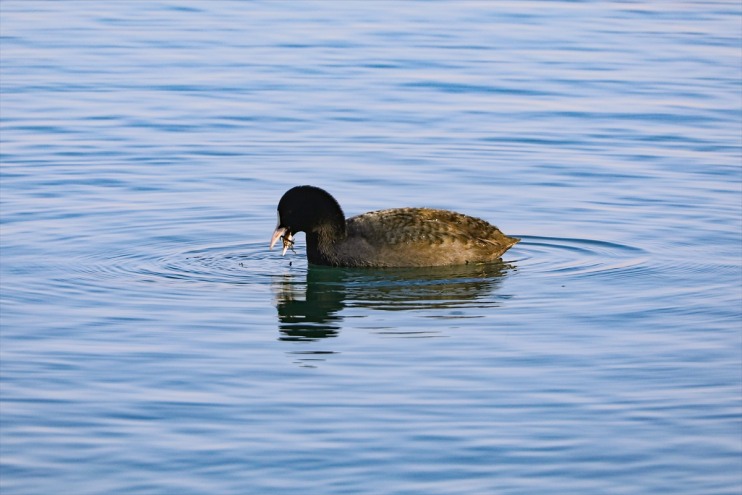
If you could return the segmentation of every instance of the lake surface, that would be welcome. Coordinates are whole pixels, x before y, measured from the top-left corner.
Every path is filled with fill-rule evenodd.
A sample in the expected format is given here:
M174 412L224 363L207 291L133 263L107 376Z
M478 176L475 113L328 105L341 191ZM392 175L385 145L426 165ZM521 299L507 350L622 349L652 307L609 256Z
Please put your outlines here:
M53 493L98 494L739 494L742 488L742 8L738 2L199 2L57 2L4 0L0 6L1 174L0 490L4 495ZM268 251L278 199L296 184L317 184L334 194L348 215L401 205L446 208L485 218L522 240L496 265L416 270L352 270L309 267L301 234L293 254Z

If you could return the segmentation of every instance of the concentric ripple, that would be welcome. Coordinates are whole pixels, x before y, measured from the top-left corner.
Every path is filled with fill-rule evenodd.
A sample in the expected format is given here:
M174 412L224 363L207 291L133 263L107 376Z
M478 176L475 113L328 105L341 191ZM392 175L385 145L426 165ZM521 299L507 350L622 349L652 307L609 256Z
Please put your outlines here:
M645 251L636 247L610 242L586 239L528 236L521 236L522 240L511 252L518 257L511 262L523 270L534 271L546 276L561 276L565 275L592 276L610 272L612 276L642 272L648 269L647 261L649 257Z
M162 259L162 266L151 267L149 274L155 276L162 274L167 277L211 283L234 284L246 284L255 283L255 276L270 276L274 270L280 269L283 263L279 256L274 252L269 252L265 243L253 243L222 246L213 246L191 250L181 253L174 253Z
M171 249L164 252L161 246L148 246L153 252L122 251L109 257L98 256L92 259L77 260L73 270L80 275L98 280L127 278L150 282L164 279L206 283L239 285L270 282L272 278L292 268L295 276L308 269L303 247L298 245L296 253L288 253L284 258L274 251L269 251L264 243L247 243L203 246L187 249ZM547 275L592 275L609 272L613 275L646 270L647 253L636 247L596 240L531 236L522 236L522 241L506 257L507 267ZM481 278L491 272L461 267L445 267L425 269L344 270L343 280L352 288L354 277L365 286L405 285L410 290L422 282L433 283L474 277ZM503 275L499 270L497 276Z
M149 246L154 252L123 251L108 257L97 257L90 259L78 260L74 270L85 276L99 280L123 278L147 282L154 282L168 280L178 280L186 282L239 285L256 283L256 277L268 277L289 263L274 252L269 252L264 242L243 244L216 245L184 249L175 249L164 251L159 246Z

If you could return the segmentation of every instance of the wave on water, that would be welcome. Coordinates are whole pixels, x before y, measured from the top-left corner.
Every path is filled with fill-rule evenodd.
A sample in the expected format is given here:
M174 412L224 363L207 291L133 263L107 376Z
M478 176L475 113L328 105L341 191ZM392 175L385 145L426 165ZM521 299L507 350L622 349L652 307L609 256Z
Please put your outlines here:
M629 276L633 273L642 272L649 269L647 262L650 256L642 249L624 244L588 239L530 236L521 236L522 240L513 251L519 256L511 262L521 267L522 270L534 271L545 276L562 276L566 275L583 276L594 276L609 273L613 276Z
M301 247L283 257L275 251L269 251L264 243L225 244L164 251L156 246L149 246L151 252L142 252L142 245L137 250L123 251L107 256L99 256L75 261L73 270L81 279L89 278L104 283L106 279L127 278L148 282L162 280L235 285L275 283L275 276L304 276L309 271L313 280L318 283L341 283L351 289L372 288L383 293L397 287L404 287L408 295L427 286L435 286L453 281L469 282L486 278L500 278L511 272L526 271L555 276L559 275L592 276L609 272L613 276L646 270L648 255L641 248L598 240L532 236L521 236L523 241L507 254L516 256L497 264L485 265L419 268L379 269L352 269L317 267L309 267Z

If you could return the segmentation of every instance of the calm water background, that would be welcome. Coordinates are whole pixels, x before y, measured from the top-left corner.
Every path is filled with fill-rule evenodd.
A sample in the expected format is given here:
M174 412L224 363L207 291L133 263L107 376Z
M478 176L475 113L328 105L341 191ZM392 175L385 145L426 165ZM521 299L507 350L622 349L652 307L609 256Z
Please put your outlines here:
M0 488L4 495L54 493L96 494L530 494L739 494L742 489L742 136L742 16L739 2L95 2L3 1L0 7L1 61L2 330L0 334ZM488 219L524 241L506 254L503 265L465 269L363 271L308 268L302 237L285 259L267 249L279 197L291 185L321 185L336 195L348 215L399 205L449 208Z

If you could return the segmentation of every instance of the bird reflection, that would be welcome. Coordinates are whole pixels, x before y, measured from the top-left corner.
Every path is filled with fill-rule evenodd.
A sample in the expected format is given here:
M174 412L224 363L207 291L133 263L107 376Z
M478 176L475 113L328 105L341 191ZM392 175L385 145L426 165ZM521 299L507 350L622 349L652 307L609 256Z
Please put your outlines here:
M337 336L343 320L341 310L347 306L392 311L484 307L498 306L498 299L489 296L498 288L503 277L514 268L511 264L500 263L422 268L382 269L377 270L336 268L309 265L305 279L299 274L287 274L273 278L272 288L275 296L281 340L315 340Z
M340 327L342 317L337 314L344 306L345 293L343 288L332 269L310 267L307 273L305 283L299 282L298 277L291 274L287 274L275 279L272 286L276 299L276 303L282 340L314 340L336 336Z

